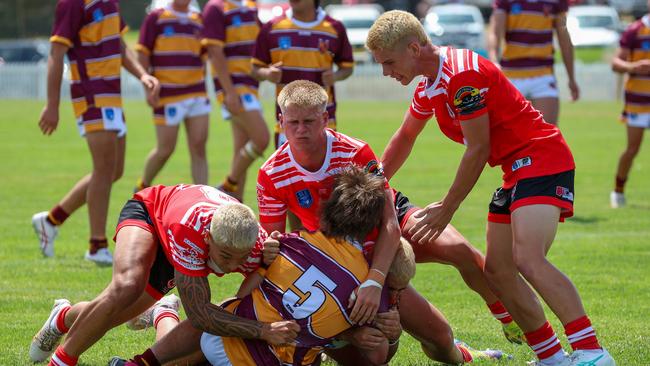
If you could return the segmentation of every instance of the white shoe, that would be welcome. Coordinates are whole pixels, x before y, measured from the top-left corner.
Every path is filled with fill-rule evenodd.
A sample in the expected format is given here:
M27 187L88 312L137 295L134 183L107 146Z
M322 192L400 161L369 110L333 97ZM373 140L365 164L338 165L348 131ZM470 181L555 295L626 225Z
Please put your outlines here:
M163 310L171 311L178 315L178 311L180 307L180 298L173 294L171 294L162 298L144 312L137 317L130 320L126 323L127 327L132 330L140 330L145 329L154 325L154 318L157 313Z
M601 350L580 350L574 351L570 358L571 358L570 366L617 366L614 360L611 356L606 349L602 348Z
M613 191L610 194L610 204L612 208L620 208L625 206L626 204L626 200L624 195L625 194Z
M526 365L531 366L569 366L571 365L571 361L570 356L566 351L564 351L564 355L565 357L558 363L548 362L550 363L543 362L539 360L531 361L527 362Z
M52 322L62 309L71 305L69 300L65 299L55 300L53 308L48 318L41 329L39 331L34 337L30 345L29 354L32 361L37 362L42 362L48 359L54 351L63 335L56 328L52 326Z
M113 258L111 252L106 248L99 248L95 254L91 254L87 251L84 258L89 261L95 262L98 266L110 266L113 262Z
M40 249L43 255L47 257L54 257L54 240L58 234L58 230L57 226L51 224L47 219L49 213L46 211L35 213L32 217L32 224L35 232L39 240Z

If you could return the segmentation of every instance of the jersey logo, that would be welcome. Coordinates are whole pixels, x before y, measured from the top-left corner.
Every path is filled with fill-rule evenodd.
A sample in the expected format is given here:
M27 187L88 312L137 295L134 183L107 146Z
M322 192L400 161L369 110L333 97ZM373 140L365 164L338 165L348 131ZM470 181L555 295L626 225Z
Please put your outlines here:
M309 190L305 189L300 191L296 192L296 197L301 207L306 208L310 208L313 203L313 198Z
M284 50L291 48L291 37L287 36L281 36L283 37L279 37L278 43L280 48Z
M331 40L319 38L318 42L318 46L319 50L321 53L325 53L329 51L330 41Z
M96 22L100 22L104 17L103 13L101 9L97 9L93 11L92 16L94 21Z
M370 160L367 164L365 168L366 172L375 175L379 177L383 177L384 175L383 169L382 165L375 160Z
M235 15L234 17L233 15L232 22L233 26L237 27L241 26L242 22L241 17L239 15Z
M650 50L650 41L644 41L643 43L642 41L641 48L644 50Z
M574 196L572 192L568 188L560 186L556 186L556 194L557 196L569 201L573 202L574 198Z
M166 37L170 37L174 35L174 28L171 26L167 26L163 28L163 33Z
M464 86L459 88L454 97L453 102L457 112L462 115L466 115L471 114L485 107L485 103L484 90L488 90L486 89L480 90L477 88L470 86Z
M167 108L167 115L172 118L176 115L177 112L176 107L172 107L174 106Z
M513 15L517 15L521 13L522 12L522 8L521 4L513 4L511 8L511 12Z
M112 121L115 117L115 113L113 109L111 108L107 108L105 109L104 110L105 118L110 121Z
M523 167L529 166L532 165L532 159L529 157L524 157L513 162L512 166L511 167L511 171L513 172Z

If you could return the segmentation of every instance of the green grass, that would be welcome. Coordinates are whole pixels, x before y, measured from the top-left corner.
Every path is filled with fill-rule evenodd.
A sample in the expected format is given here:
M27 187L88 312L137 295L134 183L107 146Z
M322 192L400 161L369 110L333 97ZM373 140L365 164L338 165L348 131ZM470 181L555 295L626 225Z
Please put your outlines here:
M650 333L647 324L650 307L650 157L644 149L635 163L627 189L629 208L613 211L607 205L618 155L624 147L624 127L616 122L621 106L615 103L582 103L562 105L561 127L575 154L577 165L576 192L576 217L561 226L549 258L574 281L603 343L615 357L619 365L648 365L650 358ZM30 223L32 213L51 208L73 183L91 168L85 141L78 137L68 102L62 103L59 130L51 137L42 137L36 125L42 102L0 100L0 143L1 149L0 210L3 218L0 222L0 311L2 315L0 338L0 365L29 365L27 353L30 340L49 313L54 298L66 297L74 302L94 298L111 279L111 269L97 267L83 260L88 233L86 208L75 213L62 228L56 244L56 257L48 260L41 257ZM470 291L452 267L435 264L421 264L413 284L447 316L457 337L476 347L500 348L515 355L511 365L522 365L533 357L529 348L509 345L500 333L500 328L478 296ZM449 142L432 122L425 128L409 160L391 183L418 204L424 205L442 197L451 182L463 147ZM379 155L398 124L409 101L397 102L342 102L339 109L340 130L369 142ZM155 143L149 108L142 102L130 101L124 105L129 129L125 175L113 188L108 225L110 233L115 226L119 211L130 195L146 154ZM455 216L453 223L478 248L485 250L485 221L488 199L500 182L499 169L488 169ZM122 326L111 331L81 358L84 365L102 365L113 355L130 356L147 348L155 340L153 331L133 332ZM230 133L214 108L209 143L210 183L215 184L223 178L231 156ZM185 138L181 136L175 153L155 183L170 184L190 181L189 163ZM404 334L394 365L428 365L416 342ZM233 295L240 275L229 275L223 279L211 278L214 302ZM253 186L248 184L245 202L255 205ZM549 318L557 331L563 333L558 320L547 310ZM267 103L266 114L270 121L272 109ZM254 181L255 169L248 179Z

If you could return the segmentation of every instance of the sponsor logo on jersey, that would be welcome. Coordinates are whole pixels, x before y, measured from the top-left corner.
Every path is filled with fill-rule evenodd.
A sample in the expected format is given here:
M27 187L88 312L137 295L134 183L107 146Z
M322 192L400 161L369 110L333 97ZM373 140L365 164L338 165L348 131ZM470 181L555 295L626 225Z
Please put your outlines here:
M641 45L641 48L644 50L650 50L650 41L643 41Z
M239 15L235 15L234 17L233 15L232 22L233 26L237 27L241 26L242 22L241 17Z
M105 118L110 121L114 120L115 116L115 111L111 108L108 108L104 109Z
M310 208L313 203L313 198L309 190L308 189L304 189L296 193L296 197L300 206L304 208Z
M167 113L168 117L173 118L176 114L177 112L176 107L171 106L173 107L167 107Z
M319 38L319 39L318 47L320 52L323 53L329 52L330 46L330 40L326 39Z
M92 14L94 22L101 22L104 17L104 15L101 9L95 9Z
M521 13L522 12L522 8L521 4L513 4L511 8L511 12L513 15L517 15Z
M513 172L523 167L529 166L532 165L532 159L529 157L524 157L513 162L512 166L511 167L511 171Z
M165 27L164 26L163 33L164 35L168 37L169 37L173 36L175 32L174 33L174 28L170 25Z
M569 201L573 202L574 198L574 196L570 189L560 186L556 186L556 195L561 198Z
M291 48L291 37L287 36L281 36L278 41L279 47L284 50Z
M485 107L485 98L484 94L487 89L481 90L472 86L463 86L457 90L453 100L454 106L459 114L464 115L471 114Z
M370 173L377 176L382 177L384 176L384 172L381 163L380 163L375 160L370 160L367 164L365 168L366 172Z

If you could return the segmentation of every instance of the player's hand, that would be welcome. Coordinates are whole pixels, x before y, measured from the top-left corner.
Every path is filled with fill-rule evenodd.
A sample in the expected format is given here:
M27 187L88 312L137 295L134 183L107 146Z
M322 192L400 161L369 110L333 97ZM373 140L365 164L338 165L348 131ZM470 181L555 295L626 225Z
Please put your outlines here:
M39 127L44 135L51 135L56 129L58 125L59 119L59 114L58 107L51 107L46 105L41 113L39 120Z
M578 86L575 80L570 78L568 86L571 93L571 98L574 102L578 100L580 96L580 91Z
M375 319L375 325L386 337L389 341L393 341L398 340L402 332L402 328L400 322L400 318L399 313L397 309L392 309L387 312L382 313L378 313Z
M282 71L281 67L283 63L281 61L276 63L269 66L267 70L266 77L267 80L273 83L278 84L281 82L282 76Z
M380 346L381 344L386 338L384 334L381 330L368 326L364 326L355 329L350 333L347 340L354 346L361 349L368 350L373 350Z
M350 315L350 319L357 324L362 325L369 323L373 320L379 307L382 289L380 287L368 286L361 288L361 284L354 292L355 296L353 296L349 302L348 308L353 307Z
M650 75L650 60L644 59L645 60L640 60L632 63L632 66L630 72L634 74Z
M279 253L279 240L282 234L277 231L273 231L268 238L264 241L263 248L263 261L266 266L271 265Z
M321 76L323 87L324 85L325 90L329 90L329 88L333 86L335 82L334 72L331 68L322 72Z
M145 89L146 98L149 105L153 108L157 107L159 102L160 84L157 78L151 75L145 73L139 78L142 84Z
M282 345L292 343L297 336L300 330L300 326L295 321L291 320L292 321L280 321L272 323L265 323L262 328L261 339L272 345Z
M224 105L229 112L234 115L239 114L243 109L240 98L237 92L233 91L234 92L225 93L224 98Z
M451 220L456 209L452 209L440 202L435 202L430 204L423 209L417 212L413 215L418 221L409 229L408 234L410 236L411 242L416 242L420 244L424 244L434 240L442 233Z

